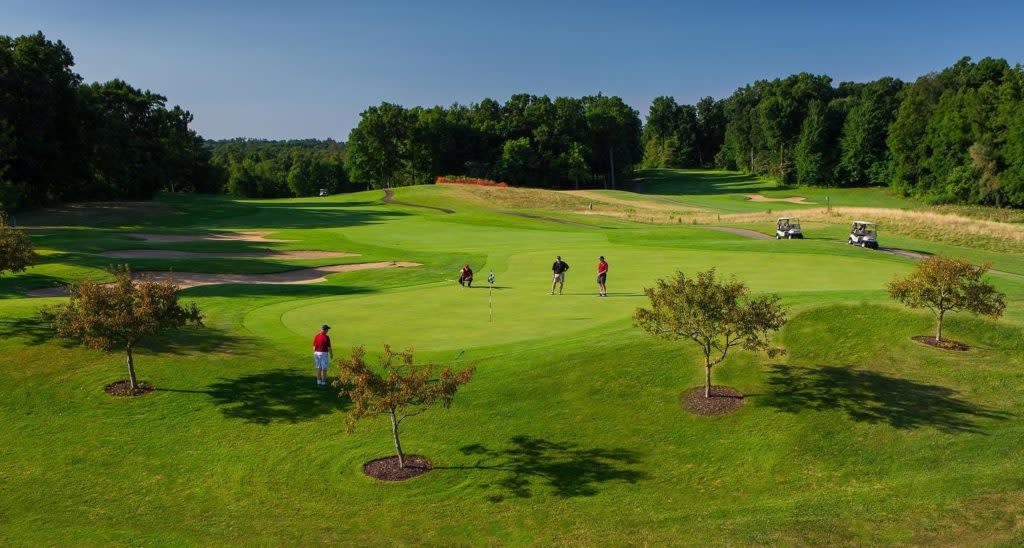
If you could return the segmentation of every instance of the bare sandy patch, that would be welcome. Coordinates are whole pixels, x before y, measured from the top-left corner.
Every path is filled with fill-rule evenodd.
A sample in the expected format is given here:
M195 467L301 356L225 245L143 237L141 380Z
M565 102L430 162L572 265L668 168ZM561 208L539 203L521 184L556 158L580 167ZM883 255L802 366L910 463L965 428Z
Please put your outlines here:
M766 197L759 194L754 194L752 195L746 195L747 201L760 202L782 202L798 204L813 204L816 202L809 202L803 197L772 198Z
M228 274L173 272L141 272L132 274L136 278L151 276L155 280L160 281L171 279L182 289L209 285L234 284L275 285L297 285L318 283L326 281L326 276L331 274L365 270L391 268L403 268L420 266L421 263L396 261L384 262L360 263L328 266L265 274ZM52 287L29 291L27 295L31 297L54 297L67 296L65 287Z
M128 249L102 252L97 255L105 257L132 259L204 258L258 258L288 260L293 259L323 259L353 257L360 255L353 253L318 251L271 251L245 252L195 252L171 250L139 249Z
M230 232L199 234L168 234L146 233L127 233L124 235L134 238L157 243L171 243L197 241L234 241L257 242L268 242L275 243L288 242L292 240L272 239L266 237L271 231L244 231L240 232Z

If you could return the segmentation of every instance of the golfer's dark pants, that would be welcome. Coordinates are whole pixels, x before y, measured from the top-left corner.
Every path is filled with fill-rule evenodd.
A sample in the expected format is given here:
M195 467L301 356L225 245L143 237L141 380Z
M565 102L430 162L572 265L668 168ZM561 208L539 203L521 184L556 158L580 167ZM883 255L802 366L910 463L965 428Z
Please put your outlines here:
M468 277L470 278L460 279L459 281L460 285L471 287L473 279L472 277Z

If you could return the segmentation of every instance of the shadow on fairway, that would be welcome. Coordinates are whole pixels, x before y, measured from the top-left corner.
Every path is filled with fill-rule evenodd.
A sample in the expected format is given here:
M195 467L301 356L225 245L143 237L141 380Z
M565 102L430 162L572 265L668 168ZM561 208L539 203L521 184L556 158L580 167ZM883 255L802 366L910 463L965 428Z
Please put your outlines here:
M534 484L539 483L551 489L554 495L563 498L594 495L598 493L598 486L610 482L622 482L633 484L647 477L646 473L628 468L640 462L639 453L628 449L583 448L572 442L556 442L525 435L512 437L507 448L492 449L476 443L459 449L464 455L477 457L475 464L447 467L443 469L490 471L500 477L494 481L483 484L482 488L496 490L487 498L494 503L510 498L529 498L533 496Z
M954 433L962 432L981 433L974 423L979 419L1007 419L1011 415L974 404L959 397L957 392L949 388L892 377L875 372L835 366L799 367L772 364L768 384L774 389L762 400L770 406L787 413L797 413L807 410L841 410L852 420L874 424L882 423L901 429L912 429L931 426L943 432Z
M341 398L333 387L319 387L315 385L315 377L310 373L300 373L288 370L275 370L267 372L252 374L215 383L202 392L208 394L226 417L240 419L253 424L296 423L344 410L350 402L345 398Z
M22 274L15 277L0 279L0 299L13 298L22 298L26 296L27 291L32 289L57 286L65 282L63 279L51 276L38 274Z

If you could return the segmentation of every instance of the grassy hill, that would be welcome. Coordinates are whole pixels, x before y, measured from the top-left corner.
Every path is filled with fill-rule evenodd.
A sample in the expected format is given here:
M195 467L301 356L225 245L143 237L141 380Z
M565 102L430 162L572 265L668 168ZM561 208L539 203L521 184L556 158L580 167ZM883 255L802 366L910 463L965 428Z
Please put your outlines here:
M929 219L907 218L926 206L876 190L779 189L735 173L650 171L632 189L578 193L429 186L396 189L398 202L451 209L455 213L382 202L382 191L292 200L242 201L218 197L164 196L153 206L84 206L22 218L45 260L25 273L0 279L0 539L3 544L622 544L1021 543L1024 490L1019 475L1024 403L1024 252L1012 245L1021 225L1003 222L969 238L935 236L958 229L953 217L1005 219L1004 213L934 211ZM136 351L137 371L158 390L136 399L111 399L102 387L123 377L122 358L59 343L36 318L39 307L58 300L25 297L29 290L83 278L104 279L110 262L128 262L136 270L252 274L328 265L409 260L423 266L346 272L311 285L211 285L183 291L207 313L206 329L169 334ZM696 349L653 339L631 326L630 314L645 301L641 289L679 269L690 273L713 266L746 281L755 292L777 292L791 309L791 321L778 337L788 356L773 360L740 352L715 371L715 381L742 390L748 401L737 413L713 418L690 416L679 407L679 393L703 381ZM355 344L415 346L419 359L478 366L478 373L449 410L433 410L406 423L405 450L431 458L436 470L404 483L382 483L362 475L362 463L391 453L387 420L370 420L348 435L342 421L349 402L315 386L309 343L321 323L329 323L338 353ZM1008 296L1007 315L998 322L954 315L945 331L974 348L954 354L917 344L909 337L931 332L930 316L891 305L882 284L913 267L909 258L842 245L847 217L821 214L825 195L836 208L871 208L893 220L881 226L883 246L991 261L1001 272L990 277ZM98 254L128 248L220 253L313 250L356 254L342 258L278 259L269 253L256 257L109 259ZM806 241L758 240L705 228L713 224L771 232L770 221L782 207L807 214ZM260 239L153 242L132 235L261 232ZM488 290L455 285L459 265L473 264L478 283L494 271L494 322L488 322ZM550 264L557 253L571 264L564 296L549 296ZM598 254L610 261L609 299L597 298L593 277ZM812 202L752 202L747 194Z

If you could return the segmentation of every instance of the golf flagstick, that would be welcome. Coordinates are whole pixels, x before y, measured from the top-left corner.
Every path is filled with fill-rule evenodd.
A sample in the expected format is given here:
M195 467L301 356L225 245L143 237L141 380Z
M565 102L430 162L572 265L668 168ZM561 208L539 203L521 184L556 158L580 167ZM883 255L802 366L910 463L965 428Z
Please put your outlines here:
M493 272L494 271L490 271L488 276L489 288L489 322L493 322L493 285L495 282L495 276Z

